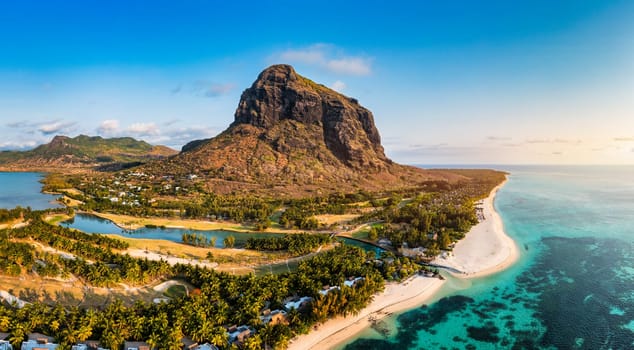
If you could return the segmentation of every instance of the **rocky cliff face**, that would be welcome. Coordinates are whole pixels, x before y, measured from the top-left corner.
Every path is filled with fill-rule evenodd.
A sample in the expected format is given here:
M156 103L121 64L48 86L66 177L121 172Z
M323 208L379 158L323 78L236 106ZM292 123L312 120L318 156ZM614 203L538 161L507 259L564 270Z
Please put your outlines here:
M235 113L235 119L228 129L211 139L193 141L185 145L178 156L152 165L156 173L197 173L208 180L209 191L228 192L235 190L267 189L271 192L298 195L317 192L348 191L362 189L373 190L408 186L434 178L430 173L414 168L395 164L385 156L372 113L352 98L347 97L297 74L290 65L274 65L264 70L250 88L244 90Z
M323 139L329 151L338 159L347 165L357 168L362 167L383 168L388 160L381 145L379 133L375 126L372 113L356 101L298 75L290 65L275 65L264 70L250 88L244 91L235 114L235 120L232 127L242 124L249 124L262 129L270 129L285 120L296 121L303 124L319 126L323 131Z

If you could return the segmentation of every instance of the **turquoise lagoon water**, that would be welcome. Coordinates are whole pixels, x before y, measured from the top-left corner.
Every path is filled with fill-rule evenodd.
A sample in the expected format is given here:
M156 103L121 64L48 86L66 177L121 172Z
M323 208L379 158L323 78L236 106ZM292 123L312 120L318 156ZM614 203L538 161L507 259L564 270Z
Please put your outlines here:
M41 193L42 184L38 181L42 179L42 174L29 172L0 172L0 208L10 209L18 206L25 207L30 207L35 210L40 210L50 208L57 208L62 206L55 202L56 196Z
M384 320L392 332L385 337L370 328L342 348L351 349L634 349L634 167L527 167L495 167L511 172L508 183L499 191L495 205L503 219L506 232L517 242L521 252L521 258L514 266L498 274L474 280L460 280L448 276L448 282L438 296L428 304Z

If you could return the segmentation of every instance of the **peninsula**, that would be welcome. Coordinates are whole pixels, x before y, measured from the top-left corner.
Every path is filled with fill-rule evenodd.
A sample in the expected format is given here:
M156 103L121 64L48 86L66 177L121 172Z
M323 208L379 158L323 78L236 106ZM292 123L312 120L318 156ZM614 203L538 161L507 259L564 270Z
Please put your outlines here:
M0 330L12 333L15 346L26 337L20 329L48 334L65 346L92 336L111 349L120 348L124 341L145 341L153 347L175 347L184 339L221 348L325 348L339 343L386 314L420 305L441 290L444 282L437 269L446 267L460 278L495 272L514 261L517 249L504 232L492 203L498 186L505 180L505 173L491 170L427 170L395 163L385 155L372 113L357 101L303 77L288 65L267 67L243 93L230 126L215 138L191 141L180 152L121 167L77 167L72 172L54 171L44 179L44 190L61 195L66 208L38 212L17 207L2 214L7 224L0 232L0 242L5 252L0 269L13 295L27 296L19 314L12 307L0 309L12 325ZM75 160L78 143L118 142L80 136L79 140L59 137L36 153L11 155L17 160L37 157L47 164L65 164L53 158L61 150L76 152L61 158ZM112 221L125 230L109 236L72 230L73 220L83 220L88 213ZM62 322L72 312L87 325L81 337L68 335L77 325ZM137 230L155 233L160 239L126 237ZM31 292L32 285L19 282L25 277L45 287L42 294ZM33 325L23 313L42 313L41 322ZM45 301L63 309L48 308ZM94 307L106 304L105 311ZM58 222L71 219L61 227Z

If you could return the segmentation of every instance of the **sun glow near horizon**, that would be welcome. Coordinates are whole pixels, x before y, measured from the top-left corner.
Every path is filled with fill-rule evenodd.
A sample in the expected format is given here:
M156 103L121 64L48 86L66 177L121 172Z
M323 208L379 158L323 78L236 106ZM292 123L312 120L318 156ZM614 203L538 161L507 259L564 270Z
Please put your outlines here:
M33 6L9 2L0 5L0 31L13 34L3 37L4 48L0 48L0 149L27 149L50 141L55 134L75 135L129 136L178 149L188 141L215 136L230 124L241 93L266 66L275 63L291 63L300 74L354 98L373 112L388 155L397 162L434 163L463 163L634 164L634 44L633 2L611 1L589 3L537 1L520 5L495 0L487 4L455 3L371 4L361 7L351 3L337 4L340 10L333 14L327 1L323 6L271 4L223 4L151 2L134 5L119 0L99 5L68 0L63 7L44 3ZM236 20L249 25L235 27Z

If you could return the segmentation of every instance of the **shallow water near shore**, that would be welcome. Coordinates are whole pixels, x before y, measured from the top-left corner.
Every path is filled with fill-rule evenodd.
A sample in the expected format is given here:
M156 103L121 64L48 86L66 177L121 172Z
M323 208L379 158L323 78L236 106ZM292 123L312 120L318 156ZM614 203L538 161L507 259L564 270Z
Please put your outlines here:
M495 205L505 224L505 230L519 245L522 257L514 266L498 274L466 281L449 276L447 285L428 305L405 312L385 320L392 332L385 337L370 328L341 347L347 349L505 349L634 349L634 166L592 167L527 167L495 167L512 172L507 184L499 191Z

